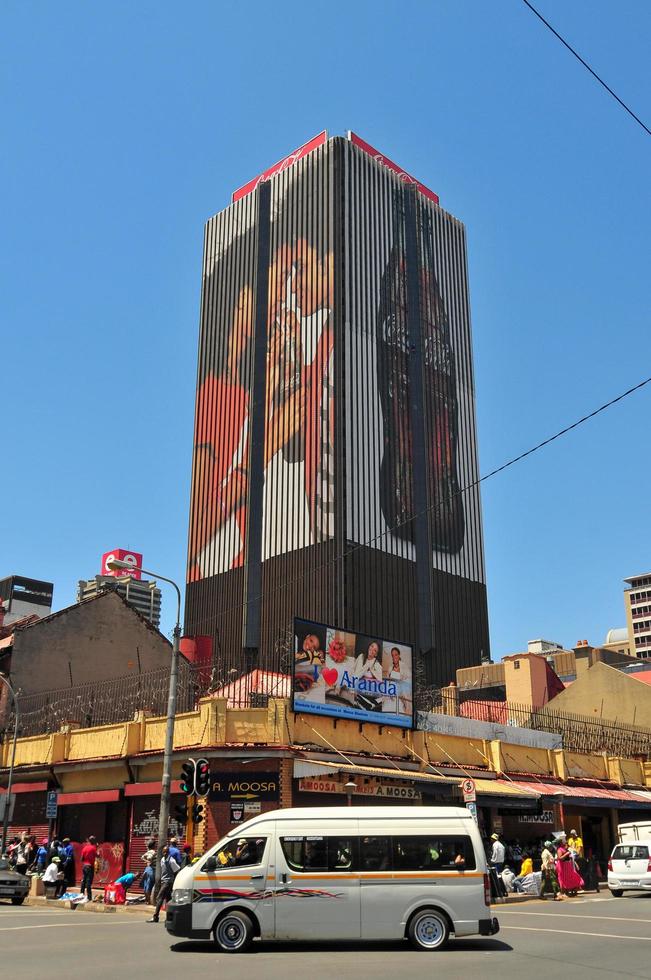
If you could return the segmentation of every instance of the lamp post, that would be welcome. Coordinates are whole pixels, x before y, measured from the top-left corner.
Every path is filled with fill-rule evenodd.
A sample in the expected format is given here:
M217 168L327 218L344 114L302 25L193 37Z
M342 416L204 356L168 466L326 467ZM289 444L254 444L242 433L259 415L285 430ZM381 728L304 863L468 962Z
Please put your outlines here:
M347 805L352 807L352 797L357 787L356 783L351 779L345 783L344 788L346 792L347 800Z
M170 671L165 741L159 817L159 828L156 859L155 882L156 894L160 888L162 851L167 839L170 810L171 782L171 775L176 707L180 638L181 594L178 585L170 579L151 571L118 559L107 560L107 567L116 571L140 571L166 582L174 587L177 597L177 614L173 634L172 657Z
M5 850L9 820L9 816L11 801L11 792L15 759L19 720L19 712L17 695L9 680L5 676L0 674L0 679L7 687L12 697L14 708L14 731L11 758L8 774L5 809L3 818L2 835L0 850L0 856L4 854Z

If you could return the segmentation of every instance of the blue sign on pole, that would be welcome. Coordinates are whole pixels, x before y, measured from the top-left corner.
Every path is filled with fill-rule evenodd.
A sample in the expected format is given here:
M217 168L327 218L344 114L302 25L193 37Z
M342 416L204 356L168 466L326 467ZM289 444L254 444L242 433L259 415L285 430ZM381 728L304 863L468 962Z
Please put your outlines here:
M46 817L49 821L55 819L57 815L58 803L58 791L54 790L47 792L46 813Z

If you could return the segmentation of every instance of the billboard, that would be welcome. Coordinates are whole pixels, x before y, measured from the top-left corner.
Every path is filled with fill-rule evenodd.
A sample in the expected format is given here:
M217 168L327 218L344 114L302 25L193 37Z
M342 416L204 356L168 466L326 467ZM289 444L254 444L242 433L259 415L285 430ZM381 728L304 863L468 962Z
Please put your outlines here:
M264 479L261 561L331 539L334 533L334 265L328 212L330 197L330 160L324 149L316 149L273 177L271 192L268 280L266 323L261 326L255 305L259 231L256 227L256 195L247 195L211 221L206 244L198 392L196 406L188 580L193 582L245 566L249 494L252 481ZM257 330L265 329L264 473L251 473L253 354Z
M137 553L127 550L118 548L108 552L103 555L101 561L101 575L106 576L122 577L128 575L135 579L141 579L141 572L137 571L117 570L112 570L107 567L107 563L115 559L126 562L134 568L141 568L143 557L141 553Z
M374 636L358 634L302 619L294 620L293 711L324 715L378 724L411 728L413 715L412 690L412 646Z

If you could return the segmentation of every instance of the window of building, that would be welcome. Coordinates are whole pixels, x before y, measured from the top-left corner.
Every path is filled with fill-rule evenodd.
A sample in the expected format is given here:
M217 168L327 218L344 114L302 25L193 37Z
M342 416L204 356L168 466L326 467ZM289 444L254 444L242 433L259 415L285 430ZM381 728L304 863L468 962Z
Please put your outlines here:
M514 663L514 669L516 670L520 669L520 662L519 660L515 660Z
M267 838L257 837L244 837L230 841L215 854L218 867L241 867L259 865L263 859Z

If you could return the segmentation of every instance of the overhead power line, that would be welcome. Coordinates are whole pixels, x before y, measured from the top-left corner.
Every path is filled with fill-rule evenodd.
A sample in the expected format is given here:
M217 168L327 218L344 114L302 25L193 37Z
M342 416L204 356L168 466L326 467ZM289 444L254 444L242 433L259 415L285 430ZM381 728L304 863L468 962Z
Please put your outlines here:
M396 524L389 527L373 537L352 546L342 553L271 589L263 591L260 595L236 603L196 622L194 626L202 626L221 618L236 609L243 608L251 602L258 601L285 589L299 581L349 557L362 548L371 546L399 528L409 524L424 514L437 511L441 503L436 502L425 509ZM582 417L564 427L547 438L462 487L448 497L445 501L474 489L482 483L542 449L651 383L651 377L647 377Z
M638 124L647 134L651 136L651 130L636 114L615 92L600 76L544 17L528 0L523 0L523 2L532 12L590 73L599 83L617 102Z

